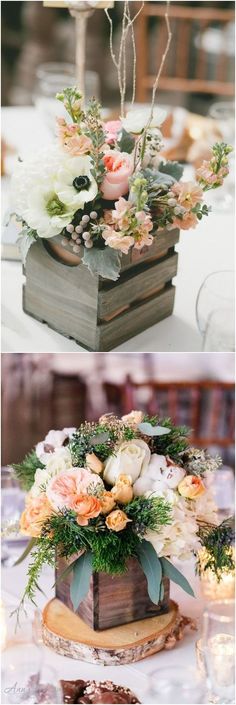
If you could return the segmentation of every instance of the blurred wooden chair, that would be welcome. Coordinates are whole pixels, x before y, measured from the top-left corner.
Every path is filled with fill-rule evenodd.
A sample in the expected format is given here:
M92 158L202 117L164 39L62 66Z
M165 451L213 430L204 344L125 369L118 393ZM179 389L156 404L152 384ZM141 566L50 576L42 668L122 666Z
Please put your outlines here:
M58 429L66 427L77 427L84 421L87 416L87 387L85 382L76 374L64 373L53 371L52 373L51 396L50 401L51 427Z
M147 382L134 382L129 376L124 384L118 385L107 383L103 385L106 398L107 409L114 412L118 415L126 414L132 409L141 409L151 415L158 415L162 417L170 417L176 425L185 425L192 429L190 436L192 445L203 447L217 446L221 449L231 447L234 442L234 384L220 381L178 382L159 382L151 380Z
M204 34L208 29L226 31L230 23L234 23L234 10L217 8L214 2L215 7L204 7L205 3L201 3L201 7L194 7L185 2L176 4L171 2L169 11L172 36L171 46L159 83L160 91L174 91L194 93L204 93L228 96L234 96L234 77L230 75L233 71L233 56L227 51L227 35L222 35L222 49L217 53L210 53L203 48L203 40ZM164 15L166 10L166 5L158 2L151 2L145 1L143 9L137 20L136 27L136 35L138 51L137 72L137 102L147 102L156 76L150 75L149 62L149 49L152 43L155 30L155 42L156 47L155 64L158 68L166 45L167 33ZM155 28L150 33L150 23L155 23Z

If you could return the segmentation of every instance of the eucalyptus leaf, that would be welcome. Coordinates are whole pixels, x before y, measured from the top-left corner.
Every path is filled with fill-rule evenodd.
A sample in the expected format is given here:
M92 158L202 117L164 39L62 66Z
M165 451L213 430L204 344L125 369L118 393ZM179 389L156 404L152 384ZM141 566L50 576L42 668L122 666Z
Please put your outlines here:
M76 611L80 603L85 597L87 594L89 589L90 579L93 571L92 566L92 556L91 552L85 552L77 559L73 567L73 577L70 588L70 595L74 610Z
M163 426L153 426L148 422L143 422L139 424L138 425L138 429L143 433L146 435L151 436L160 436L165 435L170 433L170 429L162 427Z
M159 172L163 173L165 175L167 174L172 177L177 181L179 181L183 175L184 167L183 165L175 161L171 161L163 162L164 161L160 162L158 166Z
M60 582L66 578L70 573L73 569L75 564L78 559L76 559L71 563L64 569L60 575L58 575L54 584L53 587L59 582Z
M193 590L187 579L185 577L170 561L165 558L160 559L162 565L163 575L164 575L177 584L186 592L191 596L195 597Z
M112 249L108 246L106 246L105 249L99 249L95 247L91 249L84 249L83 262L88 268L92 274L97 274L101 276L105 279L109 279L115 281L119 278L120 271L121 265L121 257L120 253L116 250Z
M33 237L22 230L20 235L17 239L17 243L20 253L23 264L25 265L28 252L30 248L35 242L35 241L34 237Z
M137 556L140 563L145 574L147 581L148 588L148 592L150 599L154 604L158 604L160 597L160 592L162 577L162 566L160 560L157 555L156 552L151 543L143 539L140 545L137 550Z
M98 434L90 438L89 442L91 446L95 446L106 442L109 438L109 432L104 432L99 434Z
M25 549L18 559L16 561L14 564L14 566L19 565L27 556L31 551L35 545L37 541L37 539L35 538L31 538L28 543Z
M129 154L133 151L135 144L135 138L123 128L122 129L118 136L117 143L121 152L125 152Z

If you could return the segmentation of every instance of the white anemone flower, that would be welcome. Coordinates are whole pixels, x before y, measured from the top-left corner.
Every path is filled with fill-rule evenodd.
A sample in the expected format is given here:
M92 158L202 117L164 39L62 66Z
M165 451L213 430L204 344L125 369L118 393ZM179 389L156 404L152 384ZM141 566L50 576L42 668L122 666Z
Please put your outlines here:
M55 190L59 198L66 206L74 211L84 208L85 203L92 201L96 197L98 189L97 184L91 173L92 162L90 156L84 155L86 156L71 157L67 157L59 168L55 182Z
M55 192L55 178L63 158L61 152L55 146L51 146L46 149L43 149L23 161L18 163L12 178L11 187L11 209L26 222L29 227L37 231L38 236L44 238L49 238L59 234L65 226L69 224L73 216L73 212L68 207L63 204L59 204L57 196Z

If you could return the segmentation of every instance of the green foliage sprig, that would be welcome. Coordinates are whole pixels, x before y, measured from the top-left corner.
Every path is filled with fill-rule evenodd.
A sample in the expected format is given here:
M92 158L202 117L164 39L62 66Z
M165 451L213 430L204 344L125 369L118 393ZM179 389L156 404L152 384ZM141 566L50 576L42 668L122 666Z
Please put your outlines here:
M148 529L153 530L158 532L162 526L171 523L171 507L169 503L161 497L151 497L147 498L143 497L135 497L130 503L125 506L125 511L127 515L133 521L133 529L140 537L145 536Z
M71 441L69 444L69 449L72 455L72 461L74 465L83 466L86 460L86 454L94 452L98 456L101 461L105 461L114 451L116 443L119 441L132 440L137 434L132 428L120 423L115 421L107 424L90 424L88 423L80 426L80 428L74 433Z
M56 97L59 101L63 103L65 108L72 119L74 123L79 123L84 116L83 109L82 111L81 105L82 95L80 91L76 87L69 87L64 89L61 93L57 93Z
M191 430L184 426L176 426L172 423L170 418L160 418L157 416L150 417L146 415L143 420L149 422L154 426L159 425L170 430L169 434L161 436L153 436L150 442L150 438L148 442L152 452L163 455L168 455L172 460L180 462L180 455L189 445L188 436Z
M11 464L15 472L16 476L19 481L21 488L27 491L30 490L34 482L35 473L37 469L44 469L45 465L40 461L34 450L27 454L22 462L18 464Z
M198 558L196 569L199 574L208 569L212 570L216 576L219 582L223 571L231 571L235 569L235 564L232 544L234 540L234 534L233 519L231 518L224 521L219 525L212 528L204 524L199 527L199 536L202 546L207 550L206 559L203 565L201 558Z
M105 134L101 117L101 107L96 99L92 98L89 103L89 106L85 116L85 126L86 124L85 134L92 140L93 146L92 158L93 162L93 168L90 170L99 185L102 181L105 173L105 168L103 160L104 154L102 150L105 140Z

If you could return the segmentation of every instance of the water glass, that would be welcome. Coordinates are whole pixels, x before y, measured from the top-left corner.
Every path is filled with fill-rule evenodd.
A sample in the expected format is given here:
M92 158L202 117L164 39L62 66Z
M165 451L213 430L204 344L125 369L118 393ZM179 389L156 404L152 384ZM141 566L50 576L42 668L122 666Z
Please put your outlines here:
M62 103L56 99L55 95L67 87L72 87L76 85L76 68L73 64L60 62L51 62L39 65L36 71L36 81L33 93L34 103L40 114L44 122L52 133L55 134L56 122L55 124L56 117L62 117L68 119L68 115ZM98 73L91 71L86 71L85 76L85 91L88 98L94 97L99 99L100 89Z
M219 600L210 602L207 605L203 615L203 647L204 651L208 686L217 703L221 704L234 703L235 665L235 647L234 624L234 600Z
M186 668L181 664L165 668L160 668L151 673L149 679L149 689L147 693L145 702L152 703L156 705L174 705L178 704L185 705L197 705L204 702L205 694L205 686L204 681L199 671L191 667Z
M235 316L234 309L227 309L222 308L212 312L208 319L202 346L203 351L208 352L235 352Z
M217 507L217 511L220 522L230 517L234 512L234 473L231 467L224 465L217 470L208 477L207 484L210 488L211 493Z
M2 702L8 705L15 705L15 703L35 703L35 696L30 685L32 678L34 683L38 681L40 672L42 665L43 654L41 646L41 635L40 614L38 610L27 607L17 616L14 606L3 606L1 610L2 633L4 637L2 640Z
M199 290L196 303L196 317L199 330L204 339L211 339L211 346L214 344L218 346L218 350L220 345L224 346L224 335L229 345L232 345L232 311L234 310L235 288L234 272L230 270L214 272L208 275L203 282ZM205 347L210 344L207 340L204 340ZM224 311L224 323L223 325L222 311Z

